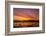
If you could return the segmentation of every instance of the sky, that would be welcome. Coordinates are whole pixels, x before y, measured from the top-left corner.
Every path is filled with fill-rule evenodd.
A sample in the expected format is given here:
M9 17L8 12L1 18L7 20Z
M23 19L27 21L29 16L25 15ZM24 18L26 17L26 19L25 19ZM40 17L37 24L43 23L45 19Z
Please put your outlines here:
M29 8L14 8L13 11L13 19L16 20L39 20L39 9L35 9Z

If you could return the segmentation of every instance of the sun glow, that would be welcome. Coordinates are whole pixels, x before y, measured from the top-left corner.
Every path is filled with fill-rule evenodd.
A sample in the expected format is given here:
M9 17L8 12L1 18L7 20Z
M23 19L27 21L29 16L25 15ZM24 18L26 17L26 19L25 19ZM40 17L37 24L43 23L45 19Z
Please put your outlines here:
M15 17L12 19L16 20L31 20L33 18L28 18L24 17L14 16Z

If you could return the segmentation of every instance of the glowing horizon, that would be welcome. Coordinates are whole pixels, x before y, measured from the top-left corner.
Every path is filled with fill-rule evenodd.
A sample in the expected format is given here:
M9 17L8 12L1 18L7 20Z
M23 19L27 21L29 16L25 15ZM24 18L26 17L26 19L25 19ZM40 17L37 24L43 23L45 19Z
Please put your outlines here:
M29 20L33 18L29 18L21 17L17 16L19 17L15 16L14 15L14 20Z

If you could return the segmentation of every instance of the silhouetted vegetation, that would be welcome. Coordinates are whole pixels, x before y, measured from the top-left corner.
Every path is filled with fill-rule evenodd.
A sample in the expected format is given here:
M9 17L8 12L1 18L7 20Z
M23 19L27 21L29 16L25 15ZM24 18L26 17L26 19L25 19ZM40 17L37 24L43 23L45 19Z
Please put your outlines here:
M19 20L15 20L12 22L39 22L39 20L21 20L23 21Z

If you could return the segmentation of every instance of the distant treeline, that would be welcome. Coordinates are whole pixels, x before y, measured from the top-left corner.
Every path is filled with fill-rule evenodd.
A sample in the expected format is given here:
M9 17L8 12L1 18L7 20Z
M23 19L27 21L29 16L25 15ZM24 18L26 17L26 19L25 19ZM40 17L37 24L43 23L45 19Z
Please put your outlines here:
M39 20L22 20L24 21L18 20L13 20L13 22L39 22Z

